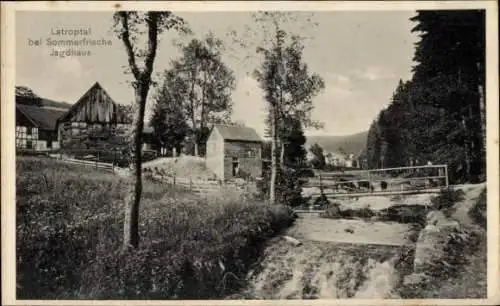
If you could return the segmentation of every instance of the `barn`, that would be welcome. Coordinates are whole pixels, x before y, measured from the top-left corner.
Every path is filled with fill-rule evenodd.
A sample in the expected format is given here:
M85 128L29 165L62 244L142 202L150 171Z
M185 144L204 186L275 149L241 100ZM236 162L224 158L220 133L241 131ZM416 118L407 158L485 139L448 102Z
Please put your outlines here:
M58 138L62 148L68 147L73 143L81 142L91 132L96 132L104 130L110 131L118 134L121 132L124 136L127 130L131 127L131 123L123 106L115 102L102 87L97 81L63 116L59 118L57 124Z
M246 126L234 125L214 125L208 138L206 145L206 162L207 168L211 169L217 176L220 180L229 180L235 178L259 178L262 174L262 140L255 130Z

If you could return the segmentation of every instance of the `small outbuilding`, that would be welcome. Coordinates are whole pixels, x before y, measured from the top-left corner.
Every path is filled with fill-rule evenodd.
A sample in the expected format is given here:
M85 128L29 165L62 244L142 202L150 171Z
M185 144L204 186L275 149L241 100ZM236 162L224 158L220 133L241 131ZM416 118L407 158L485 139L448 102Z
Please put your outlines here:
M220 180L229 180L233 178L259 178L262 174L262 140L255 130L249 127L238 125L215 125L212 129L206 144L206 162L207 168L211 169L217 176Z

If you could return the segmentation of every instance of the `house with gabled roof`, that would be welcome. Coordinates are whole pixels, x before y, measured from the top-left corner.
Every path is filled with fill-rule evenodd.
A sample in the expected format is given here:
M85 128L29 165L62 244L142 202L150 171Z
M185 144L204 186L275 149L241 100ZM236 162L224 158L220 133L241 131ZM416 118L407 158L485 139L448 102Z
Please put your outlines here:
M72 105L70 109L62 116L57 121L58 136L62 147L72 142L77 142L81 139L87 137L89 131L95 131L103 129L116 130L122 129L124 134L130 127L131 123L125 111L123 106L115 102L97 81L76 103Z
M39 97L26 87L16 87L15 103L16 117L16 149L38 150L57 149L59 145L57 135L57 120L66 113L66 112L71 105L63 102L58 102Z
M80 147L92 146L92 149L101 150L105 147L114 146L118 144L125 145L129 141L126 137L132 126L129 114L126 106L115 102L98 82L97 82L87 90L75 104L54 101L39 97L28 87L16 86L16 149L41 150L68 148L75 144ZM144 146L146 150L150 148L152 141L151 131L144 130Z
M206 144L206 162L207 168L211 169L220 180L228 180L236 178L256 178L262 176L262 140L255 130L249 127L238 125L221 125L217 124L212 128Z

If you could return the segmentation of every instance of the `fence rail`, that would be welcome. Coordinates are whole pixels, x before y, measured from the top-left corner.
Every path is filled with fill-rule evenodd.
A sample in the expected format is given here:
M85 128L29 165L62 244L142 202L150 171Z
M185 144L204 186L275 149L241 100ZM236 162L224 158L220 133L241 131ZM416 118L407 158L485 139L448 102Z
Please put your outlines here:
M63 162L70 164L81 165L93 167L97 169L103 169L109 171L114 172L114 165L110 163L106 163L98 162L97 158L96 161L84 160L74 159L68 158L64 158L59 160Z
M395 195L423 193L432 193L449 186L448 173L447 165L426 165L424 166L387 168L383 169L360 170L331 172L316 172L317 176L309 179L307 183L303 185L304 189L310 188L305 196L314 199L324 195L328 198L347 197L355 197L373 195Z

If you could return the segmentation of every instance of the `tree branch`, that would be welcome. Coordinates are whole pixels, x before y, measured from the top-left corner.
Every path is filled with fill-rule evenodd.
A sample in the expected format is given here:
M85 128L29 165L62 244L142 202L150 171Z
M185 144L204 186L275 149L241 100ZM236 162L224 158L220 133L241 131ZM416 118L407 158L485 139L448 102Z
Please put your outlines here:
M121 38L125 46L126 51L128 56L128 62L132 72L136 80L138 80L140 76L140 72L136 64L135 56L132 44L130 40L130 34L128 21L128 17L129 17L127 12L118 12L119 15L122 23Z
M156 54L157 46L158 24L158 17L159 17L157 12L148 12L147 22L148 26L148 49L147 54L145 60L145 71L146 75L150 77L153 69L153 65Z

